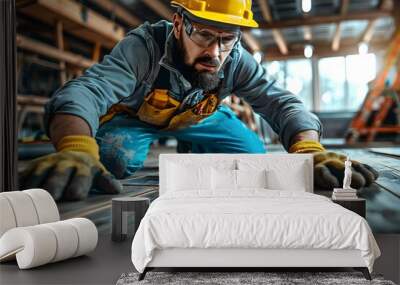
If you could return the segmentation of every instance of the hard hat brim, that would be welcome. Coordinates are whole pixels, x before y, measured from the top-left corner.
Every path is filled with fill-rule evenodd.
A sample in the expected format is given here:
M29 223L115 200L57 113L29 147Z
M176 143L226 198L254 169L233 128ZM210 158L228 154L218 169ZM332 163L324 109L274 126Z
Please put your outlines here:
M183 10L188 12L191 16L195 18L194 21L204 24L209 25L216 26L220 25L231 29L234 27L247 27L256 28L258 27L258 23L252 19L248 20L238 16L228 15L220 13L215 12L203 11L197 11L188 9L179 3L172 0L171 5L177 7L181 7Z
M229 24L213 21L206 19L201 18L196 16L192 14L186 10L183 11L184 15L188 17L190 21L207 26L209 26L220 29L228 31L236 31L240 30L240 26Z

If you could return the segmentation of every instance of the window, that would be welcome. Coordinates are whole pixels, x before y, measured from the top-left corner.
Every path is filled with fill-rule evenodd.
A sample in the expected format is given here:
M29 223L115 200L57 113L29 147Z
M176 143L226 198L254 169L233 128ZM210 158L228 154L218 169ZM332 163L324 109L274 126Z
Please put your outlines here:
M346 57L346 74L348 85L348 96L346 104L347 108L351 110L357 110L361 105L368 91L368 82L372 81L376 76L376 56L372 54L368 54L366 55L351 55Z
M286 89L296 95L301 99L308 109L312 110L312 70L311 61L307 59L298 59L300 60L278 61L274 61L263 64L266 69L268 78L276 80L279 87Z
M345 61L344 57L332 57L330 58L323 58L319 60L318 67L319 71L320 83L320 111L337 111L346 109L345 91L345 83L346 79L345 70Z
M359 109L368 91L368 83L376 77L377 68L376 57L374 54L361 55L352 55L336 57L291 60L285 61L275 61L264 63L263 65L267 72L268 79L275 79L278 85L288 90L298 96L309 110L328 112L343 111L355 111ZM313 66L318 67L319 76L318 85L315 89L320 91L316 94L313 87L316 82L312 79L313 71ZM314 106L312 102L320 102L319 106ZM314 100L318 97L319 100Z
M323 58L319 60L320 88L321 103L320 110L323 111L355 111L359 109L368 91L368 83L376 78L376 56L373 54L368 54L366 55L349 55L345 57L341 57Z
M268 62L263 65L266 70L267 74L267 76L270 80L272 79L276 80L277 84L282 88L286 88L285 81L286 66L286 62L284 61L271 61L273 62Z
M288 91L292 92L293 94L298 95L308 109L310 110L313 108L313 104L312 77L312 70L311 61L307 59L301 59L299 60L295 60L287 61L286 83L286 87Z

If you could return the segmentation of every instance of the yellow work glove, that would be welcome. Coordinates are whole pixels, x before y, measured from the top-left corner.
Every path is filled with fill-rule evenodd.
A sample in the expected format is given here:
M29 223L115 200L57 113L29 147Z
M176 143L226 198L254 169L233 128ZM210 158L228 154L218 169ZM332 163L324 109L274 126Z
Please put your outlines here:
M24 189L33 188L42 188L48 191L56 201L61 199L66 200L81 200L87 197L90 189L94 188L104 193L116 194L122 192L122 186L119 181L115 179L113 175L109 173L99 160L99 151L98 146L94 138L88 136L76 135L73 135L62 138L56 147L58 153L55 153L34 159L28 162L27 167L19 174L20 188Z
M292 145L289 150L290 153L312 153L314 157L314 186L318 189L330 189L343 187L343 182L346 156L338 153L326 151L324 147L319 142L309 140L311 141L301 141ZM368 165L352 160L352 174L351 187L357 189L366 186L368 186L378 178L378 172Z

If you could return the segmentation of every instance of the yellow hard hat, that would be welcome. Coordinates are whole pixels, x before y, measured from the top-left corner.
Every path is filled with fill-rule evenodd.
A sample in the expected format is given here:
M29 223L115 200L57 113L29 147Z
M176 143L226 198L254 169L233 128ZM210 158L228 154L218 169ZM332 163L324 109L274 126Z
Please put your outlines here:
M171 5L180 7L184 9L194 16L201 19L237 26L250 27L258 27L257 22L253 18L253 14L251 10L252 0L172 0Z

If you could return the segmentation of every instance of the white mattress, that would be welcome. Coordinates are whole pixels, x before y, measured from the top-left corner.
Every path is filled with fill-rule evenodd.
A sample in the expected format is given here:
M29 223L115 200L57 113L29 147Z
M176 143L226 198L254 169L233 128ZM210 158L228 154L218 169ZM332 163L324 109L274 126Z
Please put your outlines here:
M332 202L328 198L305 192L269 190L263 189L248 189L248 191L224 192L218 197L204 195L200 196L197 191L173 192L164 194L153 202L141 223L132 243L132 262L138 271L142 272L153 257L155 249L180 248L224 248L287 249L359 249L366 266L372 271L374 260L381 254L366 220L360 216Z

